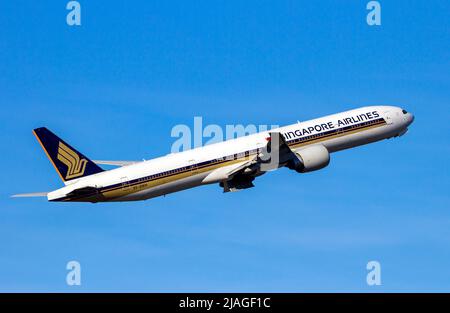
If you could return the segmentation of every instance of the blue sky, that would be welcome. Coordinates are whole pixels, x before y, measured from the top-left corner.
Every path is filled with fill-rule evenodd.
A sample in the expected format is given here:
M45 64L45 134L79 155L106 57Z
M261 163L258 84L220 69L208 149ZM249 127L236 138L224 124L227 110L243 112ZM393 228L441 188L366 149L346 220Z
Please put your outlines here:
M69 27L66 23L66 1L3 1L0 5L0 140L4 143L0 160L2 183L0 198L0 291L332 291L450 291L449 105L450 101L450 6L448 1L382 1L382 26L370 28L366 23L366 1L142 1L132 4L128 1L82 1L82 27ZM204 124L285 124L372 104L399 105L414 113L417 118L406 136L334 154L328 169L303 175L285 169L257 178L254 189L223 195L218 185L207 186L137 203L85 204L48 203L43 199L10 199L9 195L20 192L49 191L63 185L31 133L34 127L47 126L92 159L147 159L168 153L175 139L170 137L171 128L178 124L192 125L194 116L202 116ZM73 259L82 263L82 286L66 286L66 263ZM366 263L372 260L381 262L382 286L370 287L366 284Z

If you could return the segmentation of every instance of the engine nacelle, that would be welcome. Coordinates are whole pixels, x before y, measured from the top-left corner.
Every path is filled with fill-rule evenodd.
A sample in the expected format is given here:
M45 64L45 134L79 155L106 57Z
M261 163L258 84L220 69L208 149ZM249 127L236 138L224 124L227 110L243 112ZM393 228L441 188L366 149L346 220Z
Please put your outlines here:
M330 160L330 155L328 151L324 146L319 144L307 147L295 153L298 159L290 161L287 165L287 167L301 173L309 172L321 169L325 167L329 164Z

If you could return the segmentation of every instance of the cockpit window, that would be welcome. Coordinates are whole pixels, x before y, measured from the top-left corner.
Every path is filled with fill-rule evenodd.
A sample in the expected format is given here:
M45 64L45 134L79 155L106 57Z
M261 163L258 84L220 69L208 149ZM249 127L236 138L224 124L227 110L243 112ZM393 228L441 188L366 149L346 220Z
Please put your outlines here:
M408 112L406 110L402 109L403 114L407 114Z

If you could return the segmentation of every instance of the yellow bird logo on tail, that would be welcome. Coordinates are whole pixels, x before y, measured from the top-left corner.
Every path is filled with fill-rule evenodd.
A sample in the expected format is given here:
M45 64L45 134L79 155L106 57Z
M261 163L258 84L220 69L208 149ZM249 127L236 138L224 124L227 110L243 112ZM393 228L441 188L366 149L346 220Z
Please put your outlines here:
M88 162L86 159L80 159L78 154L63 143L59 142L57 159L67 166L67 173L65 179L70 179L84 175L85 168Z

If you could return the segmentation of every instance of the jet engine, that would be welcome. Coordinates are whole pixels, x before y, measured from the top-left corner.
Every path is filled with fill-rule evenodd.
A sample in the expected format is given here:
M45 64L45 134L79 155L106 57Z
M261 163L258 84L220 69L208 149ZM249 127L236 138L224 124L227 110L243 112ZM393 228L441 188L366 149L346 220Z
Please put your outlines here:
M312 145L295 152L295 157L288 162L286 166L290 169L294 170L300 173L310 172L321 169L325 167L329 164L330 160L330 155L327 149L322 145Z

